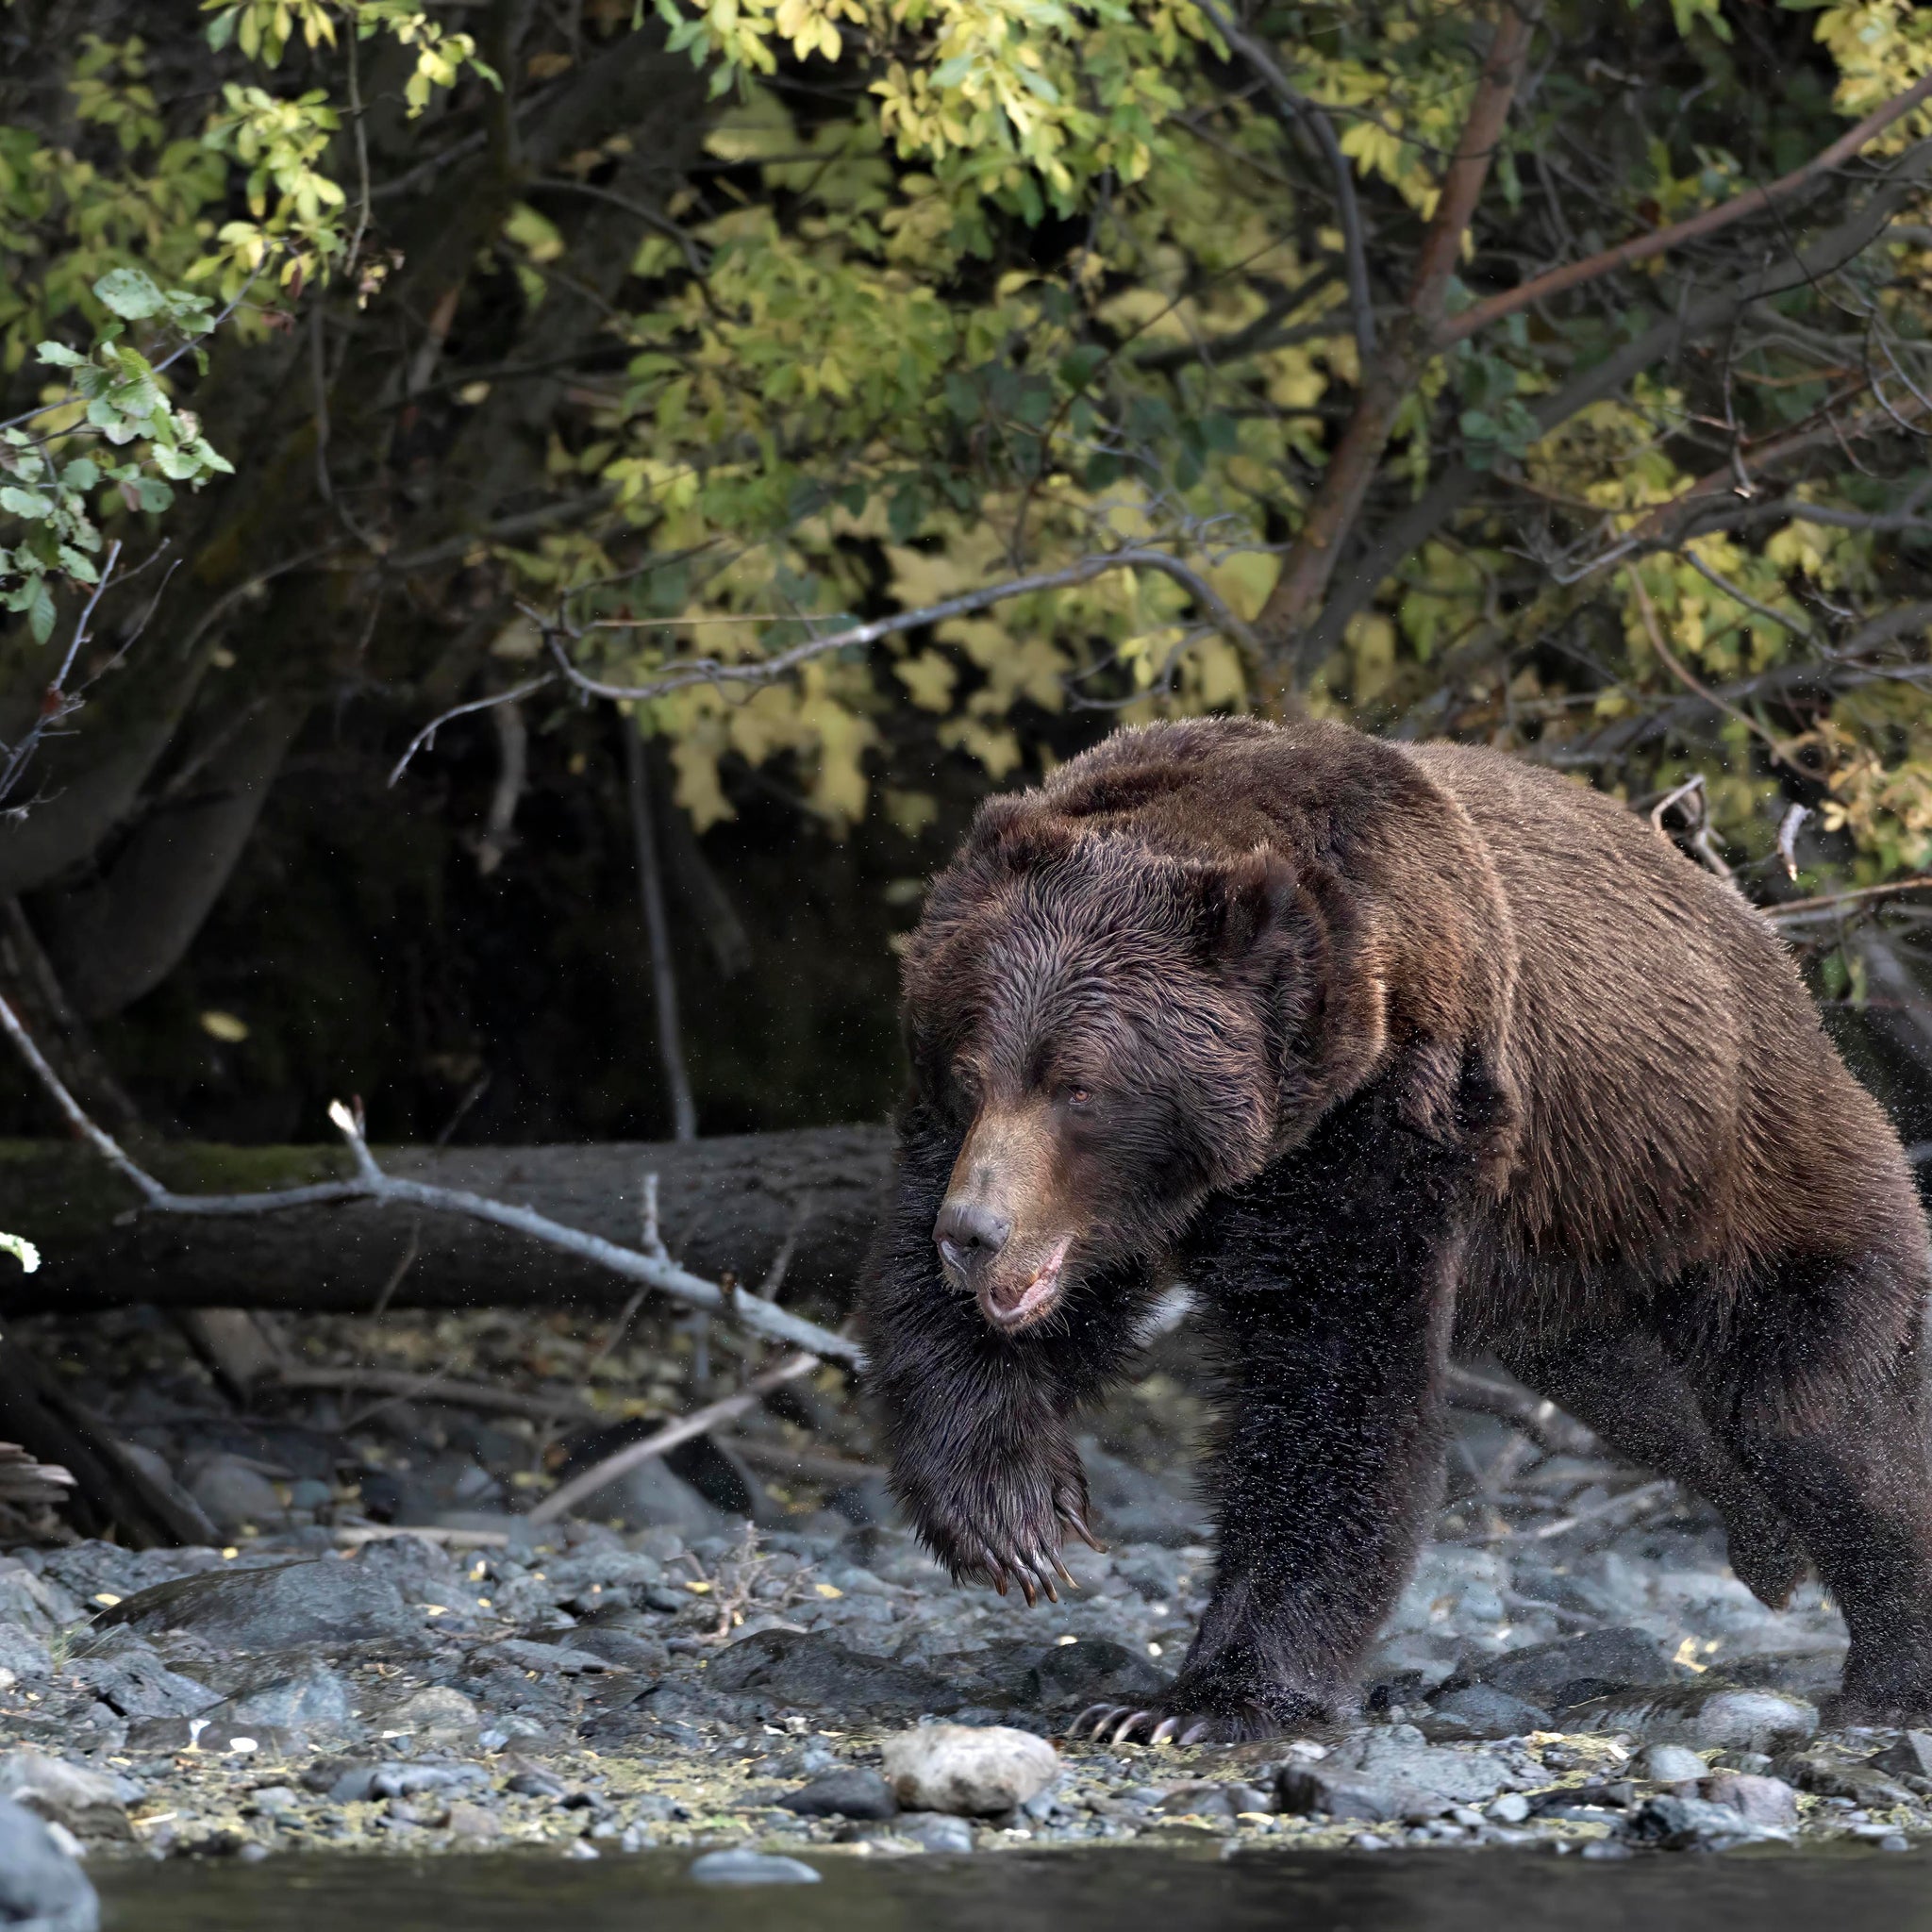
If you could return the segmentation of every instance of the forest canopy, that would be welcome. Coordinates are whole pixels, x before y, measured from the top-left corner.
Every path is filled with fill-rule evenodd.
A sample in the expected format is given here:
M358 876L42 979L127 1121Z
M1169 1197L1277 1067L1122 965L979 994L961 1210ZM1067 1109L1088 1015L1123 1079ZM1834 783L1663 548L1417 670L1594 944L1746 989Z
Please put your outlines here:
M242 1020L208 996L219 908L275 849L276 802L329 759L337 788L314 815L415 849L410 923L435 927L449 865L491 877L526 827L598 786L619 712L683 861L684 974L725 974L746 908L720 907L704 843L750 812L865 847L879 951L976 793L1032 775L1118 723L1214 709L1309 710L1405 736L1456 735L1506 746L1621 793L1757 898L1834 902L1792 919L1832 998L1917 1001L1908 929L1841 924L1841 895L1932 869L1932 15L1901 0L1255 6L1221 0L213 0L205 8L14 0L0 15L0 881L79 1016L110 1028L176 1106L257 1028L255 1080L309 1078L325 1022ZM475 1011L412 992L414 1018L332 1042L372 1080L464 1088ZM300 944L320 956L349 911L317 907ZM186 1013L192 1047L156 1043Z

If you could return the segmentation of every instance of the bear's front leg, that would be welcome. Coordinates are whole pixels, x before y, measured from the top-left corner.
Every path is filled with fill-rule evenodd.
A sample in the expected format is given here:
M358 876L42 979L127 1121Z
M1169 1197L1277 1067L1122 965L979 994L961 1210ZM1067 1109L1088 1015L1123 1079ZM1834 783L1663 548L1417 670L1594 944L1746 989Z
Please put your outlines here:
M1446 1365L1467 1170L1455 1151L1369 1110L1353 1109L1303 1152L1209 1211L1187 1267L1219 1343L1231 1411L1218 1466L1219 1547L1211 1600L1181 1671L1155 1711L1095 1706L1077 1726L1091 1735L1192 1742L1264 1737L1341 1718L1356 1707L1355 1672L1407 1579L1439 1487Z
M860 1299L868 1348L867 1388L879 1404L890 1457L891 1485L922 1541L958 1581L984 1580L1003 1593L1017 1585L1030 1605L1041 1595L1058 1601L1055 1577L1068 1577L1060 1553L1069 1533L1092 1544L1085 1476L1067 1424L1075 1408L1121 1370L1134 1353L1133 1323L1143 1298L1088 1287L1070 1293L1063 1318L1049 1331L1002 1335L991 1328L972 1297L947 1283L939 1265L932 1231L954 1151L936 1139L911 1134L902 1147L896 1198L873 1253Z

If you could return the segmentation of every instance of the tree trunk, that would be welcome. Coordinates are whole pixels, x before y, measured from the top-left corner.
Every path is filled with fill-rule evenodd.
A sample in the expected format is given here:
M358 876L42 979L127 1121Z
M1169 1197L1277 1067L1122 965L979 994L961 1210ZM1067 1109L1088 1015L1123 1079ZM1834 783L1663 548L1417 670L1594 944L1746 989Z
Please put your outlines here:
M631 1285L571 1256L465 1218L357 1203L260 1216L199 1218L130 1212L137 1197L91 1153L64 1142L0 1141L0 1226L35 1241L45 1260L39 1274L0 1280L0 1315L81 1312L131 1304L369 1312L387 1293L389 1307L621 1307ZM669 1143L384 1150L376 1156L391 1174L529 1206L563 1223L633 1246L639 1243L643 1174L658 1174L660 1230L671 1254L693 1272L757 1289L790 1236L797 1235L784 1275L785 1301L847 1303L890 1171L891 1135L884 1126L859 1125ZM349 1162L335 1149L174 1144L142 1152L159 1177L180 1191L238 1193L345 1175Z

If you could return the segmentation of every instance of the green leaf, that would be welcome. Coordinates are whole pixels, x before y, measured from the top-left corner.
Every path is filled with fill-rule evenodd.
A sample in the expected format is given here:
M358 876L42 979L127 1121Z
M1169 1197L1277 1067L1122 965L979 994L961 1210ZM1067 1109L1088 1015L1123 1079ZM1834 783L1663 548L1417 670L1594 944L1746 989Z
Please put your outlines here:
M37 355L39 361L44 365L71 368L81 366L88 360L84 356L65 344L48 340L38 344Z
M94 488L100 477L100 469L94 461L87 458L78 458L63 466L60 475L62 486L75 491L84 491Z
M55 617L55 605L53 596L43 576L37 576L31 583L29 600L25 608L31 633L37 642L44 643L52 634Z
M1107 361L1108 351L1100 345L1089 343L1076 346L1061 359L1058 372L1061 379L1070 389L1077 391L1086 387L1096 372Z
M141 509L152 513L158 513L167 509L174 501L174 492L167 484L155 478L143 476L138 479L133 487Z
M93 284L93 294L113 313L128 320L142 320L162 312L169 304L158 284L143 271L130 266L108 271Z
M11 485L0 487L0 508L30 520L44 520L54 515L55 506L53 498L38 491Z

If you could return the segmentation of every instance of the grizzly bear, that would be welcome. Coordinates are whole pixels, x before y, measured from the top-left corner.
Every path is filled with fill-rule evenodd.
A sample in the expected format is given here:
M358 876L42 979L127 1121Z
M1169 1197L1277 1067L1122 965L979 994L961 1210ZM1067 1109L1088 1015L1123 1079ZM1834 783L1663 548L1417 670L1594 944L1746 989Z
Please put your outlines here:
M1849 1623L1845 1712L1885 1717L1932 1712L1932 1512L1923 1388L1928 1230L1894 1131L1834 1053L1787 951L1762 915L1613 798L1485 749L1381 741L1335 724L1213 719L1122 731L1024 793L991 798L932 892L903 963L912 1092L902 1115L894 1195L867 1272L862 1308L896 1491L922 1539L956 1576L1052 1596L1065 1534L1092 1540L1070 1418L1133 1360L1152 1306L1176 1277L1191 1289L1218 1352L1228 1405L1214 1478L1220 1538L1209 1607L1159 1710L1101 1710L1096 1731L1191 1740L1257 1737L1346 1712L1356 1670L1406 1580L1435 1500L1450 1352L1490 1352L1617 1447L1705 1495L1724 1516L1738 1574L1775 1606L1810 1558Z

